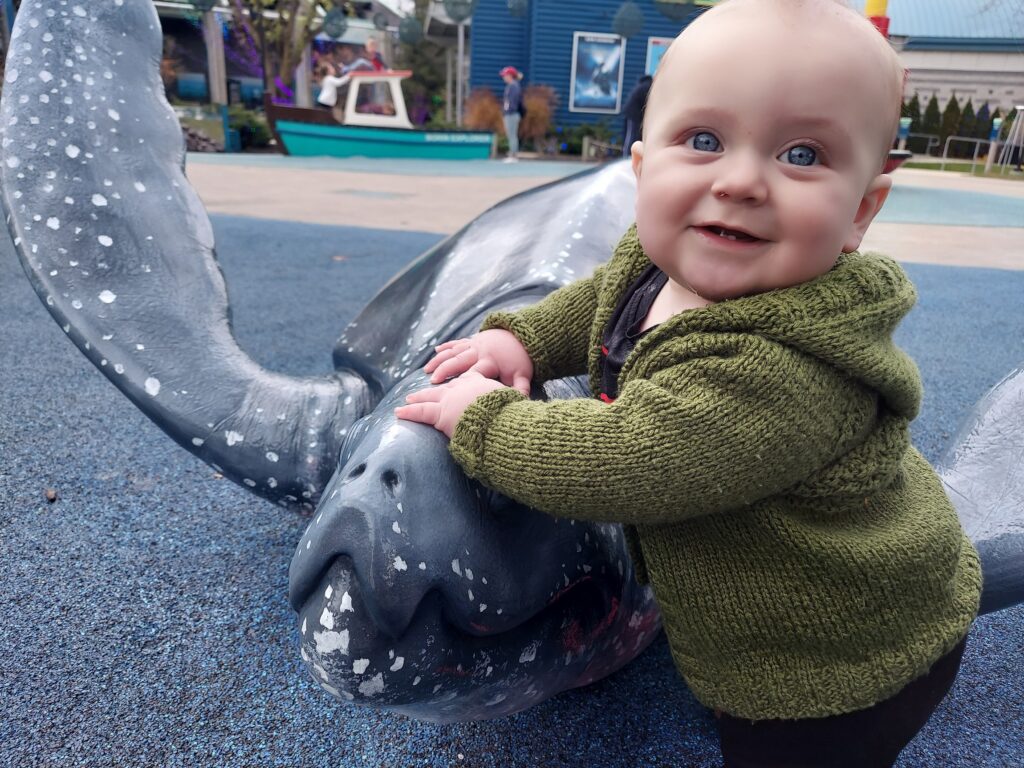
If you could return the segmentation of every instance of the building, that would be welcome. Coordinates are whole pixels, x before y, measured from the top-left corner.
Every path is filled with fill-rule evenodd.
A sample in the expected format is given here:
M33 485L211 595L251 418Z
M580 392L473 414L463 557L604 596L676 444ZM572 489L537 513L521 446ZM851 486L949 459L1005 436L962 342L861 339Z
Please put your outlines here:
M497 71L510 64L525 72L524 84L551 85L561 97L553 119L558 127L605 121L616 131L622 129L621 109L632 86L643 72L650 71L665 38L672 38L702 10L699 3L676 3L676 20L658 10L670 4L647 0L633 0L642 14L642 26L624 41L613 33L615 20L624 0L481 0L473 18L470 87L487 87L500 95L503 85ZM977 109L987 101L993 110L998 106L1004 114L1015 105L1024 103L1024 0L889 0L890 34L910 72L906 96L916 93L924 104L935 94L943 107L954 92L962 103L970 97ZM586 62L579 48L593 38L593 47L612 50L615 38L624 48L615 74L622 87L612 88L606 99L581 103L576 93L577 86L592 75L580 72ZM865 0L846 0L850 7L863 12Z
M1024 104L1024 0L889 0L890 36L900 51L901 58L910 73L904 96L909 98L916 94L923 106L934 94L942 108L954 94L961 103L970 99L976 109L987 103L992 111L998 107L1004 116L1013 106ZM860 11L864 6L863 0L849 4Z
M551 85L560 97L552 119L556 126L564 127L604 121L617 133L622 128L621 112L629 93L641 75L652 71L668 42L703 9L694 3L635 1L642 15L629 38L620 38L613 30L623 0L480 0L471 25L470 88L488 87L500 96L505 85L497 73L509 64L524 72L524 84ZM674 14L674 19L659 11L659 6Z

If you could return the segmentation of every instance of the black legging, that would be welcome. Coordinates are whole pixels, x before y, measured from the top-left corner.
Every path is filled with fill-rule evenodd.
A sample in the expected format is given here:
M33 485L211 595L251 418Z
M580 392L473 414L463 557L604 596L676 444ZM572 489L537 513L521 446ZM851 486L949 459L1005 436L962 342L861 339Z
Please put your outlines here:
M966 636L956 647L936 662L926 675L914 680L892 697L868 708L845 714L817 719L749 721L723 714L717 720L725 768L887 768L893 765L902 750L921 729L950 689L958 671L966 643Z

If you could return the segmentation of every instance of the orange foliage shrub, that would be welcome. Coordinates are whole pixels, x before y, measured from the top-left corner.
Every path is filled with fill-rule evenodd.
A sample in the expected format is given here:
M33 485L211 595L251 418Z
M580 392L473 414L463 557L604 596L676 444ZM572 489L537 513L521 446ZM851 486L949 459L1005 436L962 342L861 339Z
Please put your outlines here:
M464 118L463 122L466 127L475 130L494 131L500 135L504 134L501 102L489 88L480 87L473 90L466 100L464 107Z
M520 124L519 133L522 140L531 140L535 147L540 147L541 142L551 130L553 113L558 101L558 96L553 87L544 85L532 85L524 88L523 97L526 113ZM502 104L498 97L488 88L480 87L473 90L465 102L464 125L469 129L493 131L502 136L506 133L502 117Z
M526 114L520 124L519 134L522 138L531 140L535 147L539 148L541 140L550 132L552 123L552 115L559 99L556 92L551 86L543 85L532 85L525 88L523 97L526 110Z

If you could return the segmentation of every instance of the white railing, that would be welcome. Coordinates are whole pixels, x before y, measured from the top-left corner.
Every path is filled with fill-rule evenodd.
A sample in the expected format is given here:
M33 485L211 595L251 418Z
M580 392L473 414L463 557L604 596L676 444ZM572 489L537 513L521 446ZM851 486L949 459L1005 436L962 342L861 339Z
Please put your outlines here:
M978 161L978 157L979 149L981 144L991 144L990 139L980 139L971 137L953 136L948 136L945 142L940 166L940 170L945 170L945 166L948 159L948 152L952 142L973 143L974 147L972 158L971 174L973 175ZM954 158L953 161L959 161L959 159Z

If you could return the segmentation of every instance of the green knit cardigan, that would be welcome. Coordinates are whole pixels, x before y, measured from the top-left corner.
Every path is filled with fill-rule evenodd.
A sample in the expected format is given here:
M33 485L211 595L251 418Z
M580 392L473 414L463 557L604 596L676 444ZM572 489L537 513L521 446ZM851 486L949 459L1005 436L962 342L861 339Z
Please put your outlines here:
M921 389L916 366L892 341L892 330L915 301L914 289L900 268L887 258L856 253L843 256L830 272L805 284L679 313L644 336L623 365L617 400L530 401L511 388L483 395L464 412L450 443L451 453L469 475L514 499L557 516L624 523L633 542L638 574L650 577L677 667L703 704L747 719L823 717L861 709L894 695L964 637L977 610L981 584L980 564L935 473L909 442L909 423L919 408ZM588 371L593 388L599 377L601 335L621 295L648 264L633 227L624 237L611 261L586 280L567 286L523 311L490 315L483 327L509 329L526 345L539 381Z

